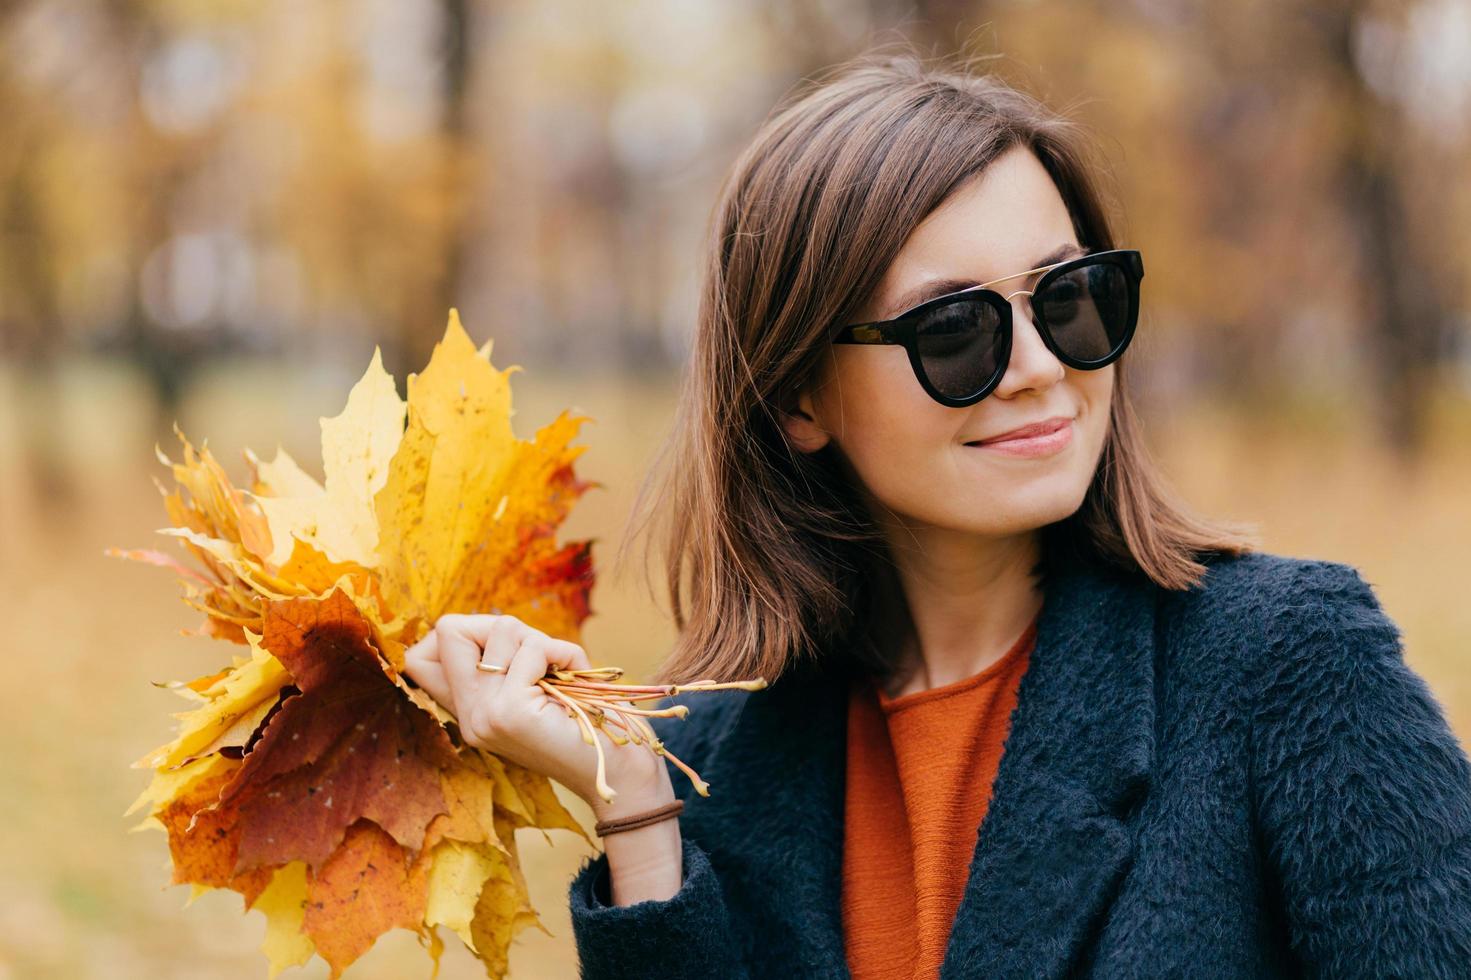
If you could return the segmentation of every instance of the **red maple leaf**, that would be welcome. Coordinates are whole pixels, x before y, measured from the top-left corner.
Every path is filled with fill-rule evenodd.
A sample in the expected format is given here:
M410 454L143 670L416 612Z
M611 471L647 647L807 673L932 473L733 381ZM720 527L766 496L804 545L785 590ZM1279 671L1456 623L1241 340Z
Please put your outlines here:
M395 683L389 665L370 644L371 625L344 591L336 589L324 599L302 598L266 602L261 644L291 672L297 691L284 697L232 779L220 792L217 808L233 815L239 834L235 874L300 858L315 873L343 841L347 828L362 816L372 820L403 847L416 853L423 845L426 827L437 814L447 812L439 771L456 763L456 749L439 721L410 700Z

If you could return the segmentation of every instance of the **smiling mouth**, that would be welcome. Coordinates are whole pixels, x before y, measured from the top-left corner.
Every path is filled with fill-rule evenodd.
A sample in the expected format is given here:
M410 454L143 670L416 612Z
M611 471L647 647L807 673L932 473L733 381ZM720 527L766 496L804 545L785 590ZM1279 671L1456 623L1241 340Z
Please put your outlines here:
M965 443L965 447L979 449L995 456L1005 456L1017 458L1036 458L1049 457L1060 452L1073 441L1073 419L1067 419L1058 426L1036 431L1029 435L970 442Z
M1026 426L1012 432L987 439L967 441L964 446L994 446L1009 442L1019 442L1056 436L1062 431L1070 428L1075 420L1070 417L1057 417L1044 423Z

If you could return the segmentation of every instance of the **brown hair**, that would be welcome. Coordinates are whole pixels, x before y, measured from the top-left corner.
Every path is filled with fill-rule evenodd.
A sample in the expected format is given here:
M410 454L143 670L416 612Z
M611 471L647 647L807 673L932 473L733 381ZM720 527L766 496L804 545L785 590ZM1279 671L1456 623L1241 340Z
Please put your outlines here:
M676 428L640 491L633 510L667 522L664 571L679 640L655 676L658 683L776 677L830 647L878 672L888 670L895 608L885 598L899 595L887 547L831 445L809 454L790 447L780 418L817 374L833 324L851 316L875 288L912 230L957 188L1013 145L1028 145L1051 175L1068 208L1083 248L1115 248L1082 127L992 76L973 73L965 62L926 67L914 53L875 51L814 77L779 103L728 173L714 209L691 361L681 388ZM1207 554L1238 554L1253 548L1240 527L1191 516L1171 494L1146 451L1128 393L1126 356L1117 362L1109 430L1092 483L1076 513L1042 529L1041 577L1054 562L1096 561L1138 572L1169 590L1198 585Z

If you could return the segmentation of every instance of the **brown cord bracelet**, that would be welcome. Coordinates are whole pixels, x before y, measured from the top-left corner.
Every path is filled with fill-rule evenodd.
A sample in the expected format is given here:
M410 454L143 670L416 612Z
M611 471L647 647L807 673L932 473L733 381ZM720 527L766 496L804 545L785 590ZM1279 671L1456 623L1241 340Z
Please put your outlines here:
M600 821L595 824L595 833L600 837L649 825L678 815L684 809L684 801L679 798L669 803L649 811L614 820Z

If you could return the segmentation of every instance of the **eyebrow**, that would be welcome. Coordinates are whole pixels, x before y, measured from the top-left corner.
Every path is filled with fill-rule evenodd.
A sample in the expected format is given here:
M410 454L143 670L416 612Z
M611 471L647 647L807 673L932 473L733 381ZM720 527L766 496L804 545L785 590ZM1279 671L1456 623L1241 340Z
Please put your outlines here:
M981 281L973 279L940 278L926 281L902 294L885 315L887 319L892 318L930 299L979 285ZM1086 254L1087 250L1076 244L1068 243L1057 248L1028 267L1034 269Z

